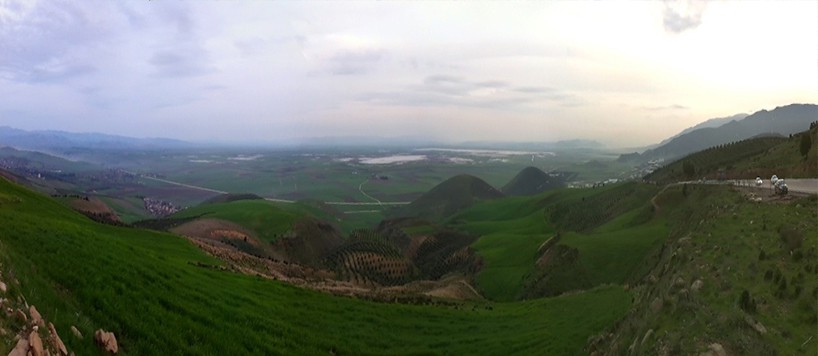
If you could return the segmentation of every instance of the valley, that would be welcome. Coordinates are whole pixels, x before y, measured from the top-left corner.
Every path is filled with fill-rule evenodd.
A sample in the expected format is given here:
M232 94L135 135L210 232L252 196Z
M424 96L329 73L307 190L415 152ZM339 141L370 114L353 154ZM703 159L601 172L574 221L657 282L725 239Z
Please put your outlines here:
M818 312L814 304L818 253L814 180L790 180L793 194L781 196L737 178L747 176L746 165L769 155L791 155L793 140L777 139L757 152L723 146L689 156L702 175L723 172L722 180L689 180L672 163L639 180L594 183L590 188L565 188L570 182L594 177L571 171L551 153L540 156L549 172L530 166L530 154L505 156L508 162L446 163L399 161L388 155L377 166L310 152L308 160L271 176L300 181L310 199L294 193L270 194L268 168L246 165L278 154L230 155L224 167L196 171L191 165L171 171L158 171L171 164L153 160L154 173L135 173L133 164L120 159L102 175L90 164L11 151L12 157L27 154L27 166L40 170L6 170L0 186L0 210L5 226L0 236L0 280L8 287L3 303L11 312L0 323L5 333L31 330L11 315L34 304L55 327L67 347L79 353L95 353L94 340L75 338L66 332L73 327L88 336L98 329L114 331L121 351L137 354L154 353L165 347L192 353L349 353L508 352L562 354L688 354L720 348L739 354L760 350L806 351ZM136 211L148 208L146 192L169 210L157 215ZM423 187L449 172L458 173L424 191ZM62 175L43 177L42 171L55 171L58 163ZM227 175L247 180L228 185ZM561 155L598 159L576 152ZM327 191L330 201L314 198ZM698 328L692 338L683 329Z
M134 355L520 355L657 356L818 355L818 65L818 5L809 1L202 1L190 0L102 1L0 0L0 356Z

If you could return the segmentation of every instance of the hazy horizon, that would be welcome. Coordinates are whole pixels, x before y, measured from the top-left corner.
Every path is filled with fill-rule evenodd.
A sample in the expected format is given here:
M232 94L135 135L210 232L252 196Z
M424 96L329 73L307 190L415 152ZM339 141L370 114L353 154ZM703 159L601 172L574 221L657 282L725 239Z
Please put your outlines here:
M13 0L0 3L0 125L22 129L102 133L135 137L159 137L201 142L279 142L322 137L413 137L445 142L489 141L526 142L592 139L612 147L635 147L653 144L708 119L771 109L793 103L815 103L818 54L810 44L818 43L818 4L811 2L491 2L128 2L91 1L79 3Z

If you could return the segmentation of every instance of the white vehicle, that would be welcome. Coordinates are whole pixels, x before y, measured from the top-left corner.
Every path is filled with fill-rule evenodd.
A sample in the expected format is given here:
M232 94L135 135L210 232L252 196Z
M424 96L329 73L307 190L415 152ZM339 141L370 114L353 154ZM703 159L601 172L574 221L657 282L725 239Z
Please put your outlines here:
M763 180L759 177L757 177L755 183L757 187L759 187L763 184Z
M786 195L788 192L788 188L784 180L785 179L777 179L774 185L774 189L776 194L782 195Z

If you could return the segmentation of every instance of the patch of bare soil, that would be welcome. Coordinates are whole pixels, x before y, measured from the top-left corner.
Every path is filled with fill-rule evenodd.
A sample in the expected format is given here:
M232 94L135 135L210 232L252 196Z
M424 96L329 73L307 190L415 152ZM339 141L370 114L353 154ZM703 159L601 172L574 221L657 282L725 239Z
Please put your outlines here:
M420 246L428 239L428 235L421 235L415 236L410 237L410 242L408 247L405 253L405 256L410 259L413 259L417 257L417 252Z
M737 191L741 192L744 197L751 201L758 203L786 203L803 197L805 195L795 192L791 192L785 195L776 194L768 188L744 187L734 187Z
M464 300L476 300L483 299L482 297L465 278L460 278L455 280L446 280L437 282L440 286L424 293L424 294L435 297L447 299Z
M85 198L72 198L68 203L71 208L79 212L96 220L99 220L117 223L123 223L114 210L105 203L99 199L91 197Z
M84 211L92 213L97 213L101 214L105 213L109 213L113 214L115 212L109 206L100 200L96 198L89 197L88 199L80 198L75 198L70 201L70 206L75 209Z
M228 221L217 219L198 219L183 224L170 230L172 232L181 235L195 238L220 241L225 240L231 240L242 241L257 247L262 246L262 243L255 236L252 232L237 224Z
M483 297L470 285L465 276L452 277L438 281L416 281L400 286L384 287L370 283L366 285L336 280L336 275L333 271L305 266L272 258L263 258L240 251L229 245L213 239L193 237L189 235L185 235L192 243L207 253L224 262L226 266L218 266L198 265L205 268L215 268L237 272L285 282L301 287L335 295L360 298L380 301L413 303L414 302L426 302L429 297L460 300L477 300ZM202 228L217 226L223 230L224 226L217 221L212 221L207 224L193 225L176 231L200 232Z
M12 182L20 184L18 183L20 183L18 178L16 176L9 172L0 169L0 177L4 178Z

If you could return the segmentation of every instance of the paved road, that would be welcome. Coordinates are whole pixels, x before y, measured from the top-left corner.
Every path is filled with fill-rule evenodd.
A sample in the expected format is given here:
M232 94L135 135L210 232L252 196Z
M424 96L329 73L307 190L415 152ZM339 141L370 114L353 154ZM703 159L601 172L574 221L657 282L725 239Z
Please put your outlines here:
M327 201L323 202L328 205L337 205L342 206L346 205L351 206L384 206L407 205L411 202L382 202L370 196L362 191L359 185L359 190L366 196L376 201L377 202L347 202ZM142 178L143 178L192 189L204 191L221 194L228 194L228 192L177 182L164 179L152 177L144 175L137 175ZM268 198L264 199L268 201L282 203L294 203L297 201L284 199ZM133 174L135 173L127 172Z
M808 194L818 194L818 179L785 179L785 182L790 192L794 192ZM744 186L756 187L754 178L753 180L739 180L739 185ZM769 179L763 179L763 183L759 189L772 190Z
M786 179L785 181L790 191L794 191L799 192L811 194L818 194L818 179Z
M368 179L367 179L360 184L358 188L359 188L360 193L370 199L375 201L376 202L380 205L382 205L382 202L378 199L372 196L363 191L363 185L368 182Z
M221 194L228 194L228 192L207 188L176 182L158 178L142 175L140 177L169 184L174 185L180 186L193 189L198 190Z

